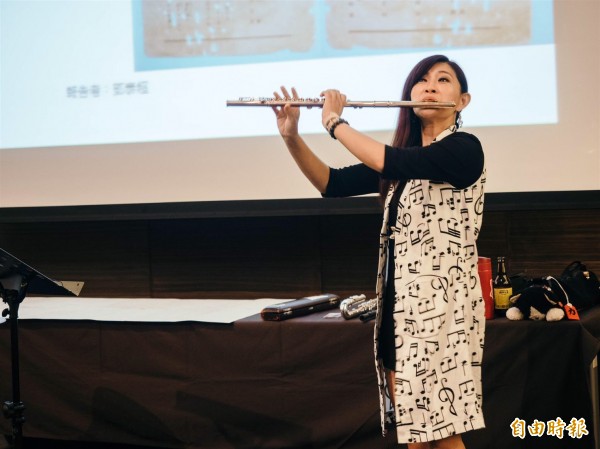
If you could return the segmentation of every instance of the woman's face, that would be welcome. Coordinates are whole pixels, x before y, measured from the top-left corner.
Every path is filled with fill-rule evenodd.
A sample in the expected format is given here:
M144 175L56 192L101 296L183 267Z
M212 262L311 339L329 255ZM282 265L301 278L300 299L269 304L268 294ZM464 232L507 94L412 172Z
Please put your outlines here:
M418 101L455 102L456 108L415 108L414 112L421 120L423 124L436 123L451 126L455 121L455 115L457 111L461 111L468 103L471 96L467 93L461 93L461 87L454 70L448 63L436 63L413 87L411 91L411 101Z

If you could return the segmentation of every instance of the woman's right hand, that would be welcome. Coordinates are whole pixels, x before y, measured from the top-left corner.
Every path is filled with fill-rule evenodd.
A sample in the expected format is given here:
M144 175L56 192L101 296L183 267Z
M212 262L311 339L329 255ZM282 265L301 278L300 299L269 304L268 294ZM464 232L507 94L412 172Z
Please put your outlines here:
M283 138L290 137L294 137L298 136L298 125L300 113L300 107L293 107L288 104L281 107L273 106L272 108L277 118L277 125L280 133ZM283 99L288 100L295 100L299 98L295 88L291 88L292 94L291 97L286 88L282 86L281 90L283 97L277 92L274 92L275 99L279 100Z

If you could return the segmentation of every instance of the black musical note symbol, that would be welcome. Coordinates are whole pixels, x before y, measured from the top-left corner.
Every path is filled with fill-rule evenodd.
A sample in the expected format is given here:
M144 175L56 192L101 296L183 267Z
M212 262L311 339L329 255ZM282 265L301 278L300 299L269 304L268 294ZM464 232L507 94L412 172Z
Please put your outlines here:
M402 241L404 242L398 242L396 245L397 252L396 256L399 258L404 256L407 252L408 248L408 242L406 241Z
M422 215L421 213L422 218L428 218L432 215L436 215L437 214L437 210L435 206L435 205L430 204L427 204L423 205L423 210ZM430 219L427 221L431 221Z
M414 429L410 429L411 438L409 439L409 443L418 443L426 441L427 432Z
M433 426L437 426L445 422L445 417L443 413L443 408L442 406L440 410L433 413L429 416L429 420Z
M453 241L449 241L449 244L447 248L447 254L455 256L457 256L460 254L461 244L460 242Z
M463 373L466 377L467 373L467 368L466 368L468 364L468 361L464 360L461 363L461 364L463 368Z
M448 344L445 348L450 348L452 345L452 348L456 348L457 346L461 346L467 343L467 338L466 334L464 330L460 330L448 334L447 336Z
M448 425L436 428L433 430L433 434L435 439L441 439L456 434L456 431L453 423L448 424Z
M396 390L399 395L412 395L412 388L409 380L399 378L395 380L396 386Z
M439 271L441 267L441 259L445 257L445 253L440 253L436 255L433 255L432 263L432 267L434 271Z
M415 401L418 409L422 409L428 411L430 411L429 406L431 402L431 401L428 397L424 396L421 398L417 398Z
M418 259L417 261L411 262L408 263L408 267L409 273L415 274L419 274L420 272L420 267L421 263Z
M458 398L460 400L465 396L470 396L474 394L475 394L475 385L473 381L472 380L468 380L459 384L459 388L460 394ZM464 405L468 406L468 402Z
M430 375L429 375L424 379L422 379L422 389L419 394L425 394L426 392L430 392L433 390L433 386L438 384L437 373L434 369Z
M454 313L454 322L457 324L461 324L465 322L464 307L464 305L462 305L461 308L455 310Z
M413 191L409 194L410 198L410 204L414 205L418 205L421 204L424 198L423 190L420 187L417 191Z
M426 341L425 352L427 354L433 354L439 351L439 343L436 341Z
M415 368L415 377L419 377L423 375L428 371L429 363L429 359L424 357L417 363L413 364L413 368Z
M402 406L398 406L398 415L399 419L397 423L399 425L412 425L413 423L412 413L413 409L412 408L408 408L408 409Z
M441 381L442 387L438 394L439 399L443 402L449 402L450 406L449 410L454 416L458 416L456 410L454 406L454 400L455 396L454 391L450 388L445 386L444 382L448 380L444 377Z
M442 373L446 373L457 368L457 363L456 359L458 355L458 352L455 352L453 357L444 357L441 362L440 364Z
M475 415L469 415L467 419L467 420L464 421L463 424L466 430L473 430L474 428L473 422L475 417L473 416Z
M399 216L397 221L404 227L408 227L410 224L412 220L412 218L410 214L408 213L404 213L400 216Z
M476 215L480 216L483 214L484 200L483 193L481 193L477 198L475 204L474 210L476 214Z

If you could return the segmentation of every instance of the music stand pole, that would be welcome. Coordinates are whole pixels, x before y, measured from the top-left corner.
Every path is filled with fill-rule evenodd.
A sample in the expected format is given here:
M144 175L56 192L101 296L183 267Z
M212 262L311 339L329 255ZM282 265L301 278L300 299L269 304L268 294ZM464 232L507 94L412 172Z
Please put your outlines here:
M19 357L18 330L18 310L27 293L67 296L78 296L83 286L83 282L73 281L56 281L49 278L12 255L0 248L0 295L9 308L2 312L2 316L9 317L11 341L12 385L12 401L5 401L3 405L4 416L12 421L12 435L11 448L22 449L23 435L22 428L25 421L24 413L25 407L20 398Z
M25 293L27 288L27 281L19 274L0 280L0 292L2 299L9 307L2 312L2 316L9 317L10 324L11 346L12 388L12 401L5 401L3 404L3 413L6 418L11 420L12 424L12 438L11 445L16 449L21 449L23 440L22 427L25 420L24 412L25 407L20 398L19 355L18 330L18 312L19 306L25 297Z

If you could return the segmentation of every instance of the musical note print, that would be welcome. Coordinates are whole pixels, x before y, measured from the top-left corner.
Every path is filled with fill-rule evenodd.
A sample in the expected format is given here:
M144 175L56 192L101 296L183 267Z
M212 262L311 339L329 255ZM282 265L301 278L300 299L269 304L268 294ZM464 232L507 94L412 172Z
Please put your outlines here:
M475 386L473 380L468 380L459 384L459 390L460 394L458 398L458 400L462 400L464 395L465 396L470 396L475 394Z
M435 296L431 298L425 297L420 299L417 306L418 306L418 310L420 314L424 314L431 311L435 309Z
M471 414L464 420L463 424L466 431L470 430L474 430L474 426L475 416L472 414Z
M402 406L397 406L397 426L406 426L411 425L414 423L413 419L412 414L413 409Z
M423 207L423 211L421 217L427 219L427 221L431 221L430 217L435 215L437 214L437 210L434 204L424 204Z
M450 218L446 219L442 218L438 218L438 223L439 229L441 233L446 234L454 238L461 239L461 232L460 225L459 221L454 218Z
M454 311L454 320L456 324L463 324L465 320L465 313L464 304L459 308L455 310Z
M434 243L434 239L435 238L431 237L421 242L421 254L426 257L436 249L436 247Z
M441 381L443 388L440 389L439 394L439 399L443 402L448 402L450 406L449 409L450 413L457 416L457 412L454 406L455 395L453 390L450 388L443 385L448 381L444 377Z
M431 400L428 396L424 395L414 401L416 401L417 408L420 409L425 410L429 412L430 410L429 405L430 407Z
M455 349L459 346L463 345L468 342L467 341L466 333L463 329L455 332L449 333L447 337L448 343L447 348L451 348Z
M404 212L400 214L399 215L397 221L397 226L404 229L407 229L410 225L412 221L412 217L409 213L405 212Z
M425 357L422 357L420 361L418 363L412 364L415 369L415 377L418 377L428 372L429 368L429 358Z
M469 209L467 208L463 208L461 209L460 210L460 224L464 224L469 222Z
M427 375L427 377L426 378L421 380L422 385L422 389L420 390L420 394L431 393L438 384L438 380L437 373L434 368L431 374Z
M439 351L440 347L438 342L436 341L425 341L425 353L428 354L434 354Z
M396 258L401 258L406 255L406 254L408 250L408 242L406 241L402 241L397 243L396 242L395 248L396 254Z
M409 395L409 396L413 394L412 390L412 386L410 381L406 379L401 379L397 378L396 380L395 378L396 392L400 395Z
M440 253L438 254L434 254L432 258L432 269L435 271L439 271L442 265L443 259L446 255L444 253Z
M456 256L460 254L461 244L460 242L452 240L449 240L447 244L447 254L454 256Z
M418 261L413 262L409 262L408 267L409 273L415 274L419 274L420 272L420 268L421 262L417 260Z
M431 426L439 426L439 425L444 423L445 421L444 410L443 406L440 410L429 414L427 418Z
M456 431L454 426L451 422L450 424L439 427L435 429L434 428L433 434L434 432L434 437L436 440L446 438L448 437L456 434Z
M445 313L427 318L419 318L418 320L412 319L405 319L405 330L412 336L418 338L423 338L430 337L439 333L440 329L445 325Z
M420 242L425 237L429 236L430 232L428 223L421 223L413 230L409 231L410 242L413 246Z
M418 205L422 204L424 197L423 189L419 188L418 189L410 192L409 195L409 201L410 205Z
M440 189L440 196L438 206L442 206L446 205L451 209L449 210L454 210L456 206L455 207L456 201L456 197L461 193L455 193L455 189L451 187L445 187Z
M455 352L452 357L444 357L440 365L441 367L441 372L444 374L450 371L457 369L458 365L457 361L458 353L459 352Z
M411 443L426 442L427 440L427 432L414 429L410 429L410 438L408 442Z
M387 195L381 241L385 243L389 230L386 222L390 208L398 208L397 218L393 224L395 267L393 283L396 295L394 306L395 339L404 343L396 348L396 377L394 386L397 418L396 431L400 443L432 441L484 426L481 404L481 371L485 328L484 307L477 269L478 253L476 243L482 222L485 176L485 170L479 179L470 187L458 189L446 182L429 180L407 180L396 204L390 204L393 196ZM380 251L380 269L386 270L384 262L388 254L381 246Z
M465 260L469 260L470 259L475 255L476 251L475 245L474 244L471 244L463 246L463 255Z
M417 342L412 342L414 343L411 343L408 351L408 355L407 360L409 361L413 359L414 358L416 359L418 356L418 346L419 346Z

